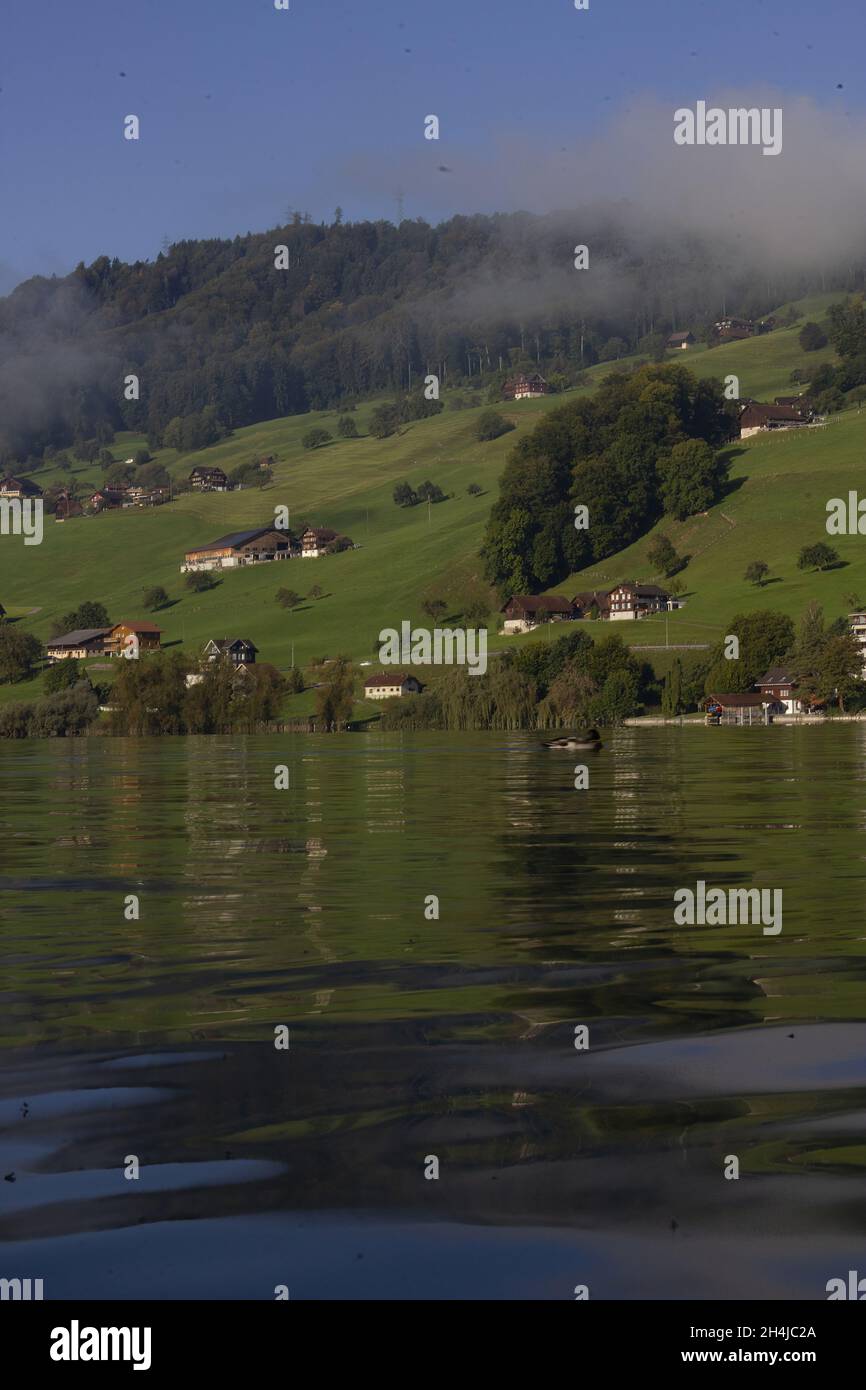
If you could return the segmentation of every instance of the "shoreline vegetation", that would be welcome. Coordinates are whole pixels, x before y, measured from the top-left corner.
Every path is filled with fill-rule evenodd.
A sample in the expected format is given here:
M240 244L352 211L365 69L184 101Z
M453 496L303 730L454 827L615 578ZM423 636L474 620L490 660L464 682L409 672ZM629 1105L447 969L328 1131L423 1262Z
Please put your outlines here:
M126 736L284 732L344 732L373 727L382 732L564 730L673 723L703 723L701 712L708 694L749 691L772 665L783 660L793 673L805 708L802 714L776 715L773 722L803 723L866 716L866 690L858 645L841 618L827 626L821 607L812 602L796 628L787 616L768 609L733 617L727 626L738 642L738 657L727 655L728 636L686 666L678 655L663 680L627 646L620 633L608 630L596 640L584 628L570 632L547 644L534 644L500 653L483 675L471 674L464 666L414 667L427 683L420 693L383 701L381 714L356 713L357 690L364 673L345 655L318 667L314 712L293 717L283 709L288 694L305 690L303 674L295 668L285 675L266 664L235 668L230 661L199 662L177 651L144 654L136 661L121 660L112 686L93 688L86 675L63 671L77 681L39 701L0 706L0 738L79 736L85 734Z

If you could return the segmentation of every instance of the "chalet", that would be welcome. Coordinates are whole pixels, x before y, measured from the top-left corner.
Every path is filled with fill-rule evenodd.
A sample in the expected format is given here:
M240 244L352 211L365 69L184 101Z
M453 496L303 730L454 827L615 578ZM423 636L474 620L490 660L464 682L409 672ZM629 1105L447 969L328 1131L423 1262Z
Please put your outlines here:
M23 500L27 498L37 498L43 495L42 489L30 479L8 476L0 482L0 498Z
M225 658L237 666L254 664L258 649L250 639L237 637L233 638L209 639L203 650L203 655L207 661L214 661Z
M691 332L677 332L672 334L667 338L665 346L668 350L686 350L695 343L695 339Z
M803 712L806 702L797 694L798 680L787 667L775 666L770 668L760 680L755 683L758 690L767 703L773 705L780 704L785 714L799 714Z
M590 618L594 609L597 613L599 618L609 618L609 591L584 591L574 596L571 600L575 618L583 619Z
M84 659L104 653L105 641L112 629L108 628L75 630L48 640L46 644L46 650L49 661L56 661L66 659Z
M752 320L733 317L728 317L716 322L713 327L714 335L719 341L734 341L746 339L754 335L755 326Z
M142 651L160 650L161 629L151 622L123 621L114 625L108 632L105 639L105 653L111 657L124 657L130 659L137 659Z
M221 569L290 558L293 552L291 538L287 532L269 525L264 527L228 534L207 545L196 548L186 553L181 573L203 570Z
M420 693L423 687L416 677L406 672L394 671L381 671L366 677L364 684L364 695L366 699L379 700Z
M307 528L303 533L301 539L301 552L302 558L317 558L322 555L332 552L336 549L347 549L353 546L351 539L329 528Z
M708 721L719 724L730 724L745 725L770 723L771 713L784 713L784 707L779 703L768 699L760 693L750 692L709 694L703 702Z
M222 469L215 467L196 466L189 475L189 483L194 490L203 491L225 491L230 490L228 477Z
M666 609L668 604L669 594L655 584L638 584L632 580L615 586L609 593L609 620L635 620Z
M536 596L514 595L499 609L505 616L503 627L504 633L520 633L532 630L542 623L572 619L576 616L572 602L561 596Z
M543 396L549 393L550 388L545 379L538 373L531 374L521 373L506 381L503 386L503 394L505 398L512 399L534 398Z
M741 410L739 420L741 438L745 438L763 430L787 429L808 426L811 421L811 416L792 406L754 402L750 402Z

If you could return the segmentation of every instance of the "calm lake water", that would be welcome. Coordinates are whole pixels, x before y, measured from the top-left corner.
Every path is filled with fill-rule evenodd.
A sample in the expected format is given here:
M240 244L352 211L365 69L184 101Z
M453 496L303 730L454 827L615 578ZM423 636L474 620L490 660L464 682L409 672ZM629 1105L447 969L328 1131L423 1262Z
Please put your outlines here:
M825 1298L826 1280L866 1268L866 726L621 730L589 761L589 790L574 790L575 754L541 751L536 736L496 734L36 741L0 745L0 1177L0 1275L45 1279L45 1297L271 1298L280 1284L295 1298L571 1298L580 1283L596 1298ZM782 889L784 930L674 925L673 891L703 879L710 886ZM275 764L289 767L290 790L274 789ZM275 1049L275 1027L289 1026L289 1050ZM589 1050L574 1049L579 1024L589 1026ZM141 1161L138 1181L123 1177L130 1155ZM724 1178L729 1155L739 1158L739 1180ZM140 900L139 920L124 916L130 894ZM424 915L430 894L439 898L438 921ZM439 1180L424 1178L431 1155L439 1159Z

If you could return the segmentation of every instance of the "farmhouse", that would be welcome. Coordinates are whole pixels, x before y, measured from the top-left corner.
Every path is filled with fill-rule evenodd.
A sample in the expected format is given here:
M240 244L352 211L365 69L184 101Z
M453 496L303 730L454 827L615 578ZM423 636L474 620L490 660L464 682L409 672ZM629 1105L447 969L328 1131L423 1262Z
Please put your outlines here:
M196 466L189 475L189 481L193 490L204 491L225 491L230 490L228 478L222 469L215 467Z
M691 332L678 332L670 334L666 341L666 348L676 350L686 350L695 343L695 339Z
M12 476L8 476L0 482L0 497L8 499L22 499L41 497L43 493L41 488L30 480Z
M329 528L311 528L304 530L301 539L301 552L302 558L317 558L338 549L347 549L353 546L351 539Z
M499 609L505 616L503 627L504 633L519 633L531 631L543 622L571 620L576 616L572 602L561 596L540 596L514 595Z
M111 657L125 657L129 659L137 659L142 651L160 650L161 629L151 622L121 621L113 626L106 635L104 650Z
M203 570L230 568L276 560L286 560L292 555L291 540L288 533L270 525L256 529L236 532L222 537L211 543L187 552L181 568L182 573Z
M571 601L575 618L590 618L594 609L600 618L604 619L609 617L609 591L584 591L574 596Z
M733 341L745 339L754 335L755 327L752 320L733 317L728 317L716 322L713 327L715 337L722 341Z
M655 584L637 584L634 580L619 584L611 590L609 596L609 620L634 620L645 617L649 614L667 609L670 595Z
M741 438L746 438L762 430L773 430L809 426L810 418L798 409L789 405L782 405L757 402L749 402L741 411L739 421Z
M503 386L503 396L509 399L517 399L541 397L549 393L549 386L545 379L538 373L531 374L521 373L506 381Z
M203 650L203 655L207 661L214 661L224 658L229 660L236 666L254 664L258 649L250 639L237 637L231 638L209 639Z
M102 653L105 649L105 639L112 630L108 628L75 630L48 640L46 644L46 650L49 660L54 661L66 659L85 659Z
M798 682L787 667L775 666L770 668L760 680L756 682L756 686L765 702L773 706L781 705L786 714L799 714L803 712L805 701L797 694Z
M396 671L383 671L372 674L365 679L364 686L364 692L365 698L375 700L394 698L410 694L420 693L422 689L421 683L412 674Z

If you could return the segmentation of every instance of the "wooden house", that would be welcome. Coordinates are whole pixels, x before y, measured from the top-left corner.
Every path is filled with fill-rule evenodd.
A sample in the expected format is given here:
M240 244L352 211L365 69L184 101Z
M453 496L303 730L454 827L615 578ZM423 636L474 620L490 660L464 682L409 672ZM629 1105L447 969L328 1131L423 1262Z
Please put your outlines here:
M205 644L203 655L206 660L213 661L224 659L231 661L234 666L255 664L258 649L250 639L238 637L232 638L227 638L211 639Z
M189 481L192 488L199 491L226 491L230 489L228 477L222 469L215 467L196 466L189 475Z
M538 373L520 373L503 384L503 397L510 399L536 398L548 394L550 389L546 380Z
M811 420L811 416L792 406L757 402L749 402L741 411L739 419L740 437L745 438L763 430L787 429L808 426Z
M317 558L336 549L346 549L352 547L353 543L349 537L344 536L330 528L315 528L309 527L303 533L301 539L301 552L302 558Z
M695 339L691 332L676 332L669 335L666 341L666 348L670 350L686 350L695 343Z
M594 610L598 617L604 619L609 617L609 591L584 591L575 595L571 600L575 618L584 619L591 618Z
M9 475L0 482L0 498L21 500L42 497L44 491L30 479L17 477Z
M651 613L663 611L667 608L669 597L666 591L654 584L639 584L634 581L620 583L611 590L608 597L610 620L634 620L645 617Z
M755 327L752 320L733 317L728 317L716 322L713 327L714 337L722 342L747 339L754 335Z
M503 632L508 633L518 633L530 631L543 622L571 620L576 616L572 602L563 596L553 595L544 596L522 595L512 595L499 611L504 615Z
M804 702L798 693L798 680L788 668L781 666L775 666L770 668L760 680L756 682L756 688L767 702L772 705L781 705L785 714L799 714L804 711Z
M382 671L369 675L364 681L364 695L366 699L381 700L420 693L423 688L418 679L409 673L398 671Z
M145 621L131 621L125 620L116 624L109 630L105 640L105 653L111 657L124 657L128 659L137 659L141 652L160 650L161 629L153 623Z

